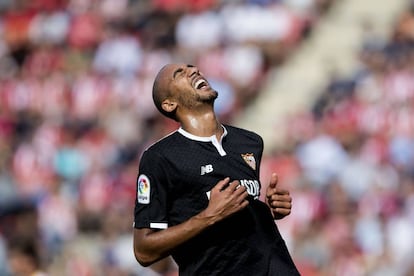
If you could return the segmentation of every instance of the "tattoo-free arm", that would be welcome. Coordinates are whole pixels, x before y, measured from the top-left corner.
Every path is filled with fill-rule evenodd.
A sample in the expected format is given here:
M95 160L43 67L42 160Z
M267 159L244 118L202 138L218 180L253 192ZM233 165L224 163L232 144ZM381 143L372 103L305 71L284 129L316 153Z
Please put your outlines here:
M211 191L209 204L207 208L183 223L161 230L155 230L147 228L139 229L134 229L133 237L134 253L137 260L142 266L148 266L161 259L169 255L173 249L197 235L215 223L244 208L248 205L246 188L239 185L239 181L234 181L230 183L229 177L218 182L216 186Z

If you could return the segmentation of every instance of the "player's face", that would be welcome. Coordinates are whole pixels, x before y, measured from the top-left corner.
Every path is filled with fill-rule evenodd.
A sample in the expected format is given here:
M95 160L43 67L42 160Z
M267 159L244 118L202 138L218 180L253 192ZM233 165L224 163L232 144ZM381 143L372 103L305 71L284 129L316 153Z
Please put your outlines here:
M170 72L170 79L169 88L173 97L174 97L183 105L187 107L194 107L202 103L213 103L216 98L217 98L218 94L209 84L198 68L192 65L180 64L171 65Z

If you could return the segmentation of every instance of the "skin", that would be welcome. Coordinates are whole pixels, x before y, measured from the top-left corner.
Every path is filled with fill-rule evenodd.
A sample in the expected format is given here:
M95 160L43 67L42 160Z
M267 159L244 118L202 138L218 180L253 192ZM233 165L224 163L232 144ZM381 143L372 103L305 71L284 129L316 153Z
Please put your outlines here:
M183 223L161 230L147 229L134 229L134 253L137 260L142 266L148 266L170 255L171 251L178 246L197 235L212 225L241 210L248 205L246 188L240 185L239 181L231 181L228 177L219 181L211 191L209 204L206 209ZM179 122L184 130L197 136L206 137L216 135L219 140L222 135L223 130L214 112L214 102L218 94L208 84L200 89L194 87L196 82L201 78L205 80L198 68L191 65L181 64L169 64L162 68L155 80L156 88L153 93L161 95L162 101L158 104L163 111L170 114L174 114L173 119ZM269 185L266 191L266 201L275 219L280 219L291 213L292 199L288 191L278 188L278 176L273 173Z

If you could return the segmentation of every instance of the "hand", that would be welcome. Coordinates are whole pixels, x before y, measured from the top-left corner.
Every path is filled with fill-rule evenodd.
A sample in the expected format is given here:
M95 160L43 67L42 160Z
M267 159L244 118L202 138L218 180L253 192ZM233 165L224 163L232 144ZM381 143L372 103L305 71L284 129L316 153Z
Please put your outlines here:
M273 173L271 177L269 185L266 191L266 199L267 203L271 209L274 219L281 219L290 214L292 206L292 198L288 190L280 189L277 187L278 181L278 177L276 173Z
M206 210L205 209L205 214L211 218L213 222L219 221L244 208L249 204L247 198L248 194L245 187L241 185L239 181L237 180L230 182L230 178L228 177L217 183L215 187L211 190L210 197L210 201L208 206Z

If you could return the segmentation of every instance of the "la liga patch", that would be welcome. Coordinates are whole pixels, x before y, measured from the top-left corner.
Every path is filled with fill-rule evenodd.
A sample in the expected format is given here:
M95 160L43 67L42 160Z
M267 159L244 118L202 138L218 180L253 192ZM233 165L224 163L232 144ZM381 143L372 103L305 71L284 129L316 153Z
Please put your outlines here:
M145 204L149 204L150 202L150 183L149 178L145 175L143 174L139 176L137 182L137 197L138 203Z

